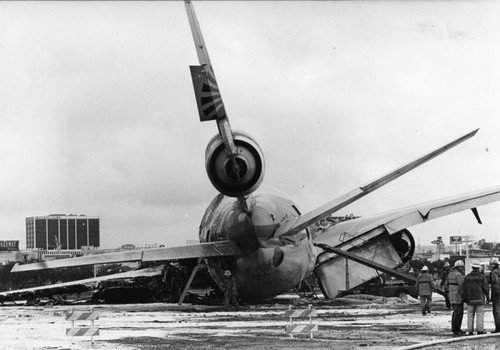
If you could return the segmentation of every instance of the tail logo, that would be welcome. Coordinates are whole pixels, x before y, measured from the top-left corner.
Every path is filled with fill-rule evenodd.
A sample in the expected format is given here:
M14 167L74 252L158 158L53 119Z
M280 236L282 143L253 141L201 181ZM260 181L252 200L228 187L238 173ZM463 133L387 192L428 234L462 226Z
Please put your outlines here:
M190 66L191 74L197 102L200 120L201 121L206 121L225 118L226 114L220 92L212 71L207 66L204 65L200 66Z

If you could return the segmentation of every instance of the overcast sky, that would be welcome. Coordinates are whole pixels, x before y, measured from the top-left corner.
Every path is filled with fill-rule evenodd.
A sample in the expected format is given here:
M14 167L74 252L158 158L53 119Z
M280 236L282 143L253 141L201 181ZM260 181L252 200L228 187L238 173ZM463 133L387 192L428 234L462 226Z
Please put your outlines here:
M233 129L246 130L260 144L266 157L266 174L261 190L287 194L304 213L478 127L480 131L474 138L344 209L340 214L367 215L500 184L500 2L492 1L219 2L205 1L194 4ZM198 237L198 227L205 209L217 192L211 186L204 169L204 151L209 140L217 131L214 123L199 123L188 65L198 64L183 2L112 2L0 2L0 163L0 240L21 240L21 248L25 247L25 217L56 213L98 215L101 219L101 247L110 248L130 243L140 246L154 243L176 246ZM471 234L491 241L500 240L500 202L479 208L484 225L477 225L470 210L412 228L413 234L423 246L439 236Z

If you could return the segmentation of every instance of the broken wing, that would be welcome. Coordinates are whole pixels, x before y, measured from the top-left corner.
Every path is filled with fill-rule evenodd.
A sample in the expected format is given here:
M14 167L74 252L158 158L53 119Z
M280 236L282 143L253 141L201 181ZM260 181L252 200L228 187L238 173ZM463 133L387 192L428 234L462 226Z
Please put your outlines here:
M362 244L368 240L384 232L391 234L398 232L406 228L431 220L465 210L470 209L500 200L500 186L490 188L481 190L447 198L424 203L405 208L384 213L343 222L339 223L323 232L318 234L314 241L315 244L326 244L334 246L341 246L346 249Z
M402 209L371 216L341 222L329 227L323 228L313 237L314 244L325 250L318 255L316 262L315 274L326 297L331 298L336 297L340 291L350 289L360 285L380 275L380 273L374 268L375 264L370 268L355 261L348 261L343 257L336 254L330 247L343 251L348 251L355 256L391 269L397 268L413 255L414 241L407 228L427 221L468 209L474 209L479 206L500 200L500 187L495 187L440 200L425 203Z
M234 242L230 241L215 242L203 243L195 245L191 245L175 247L151 249L95 255L89 255L81 257L57 260L21 265L15 265L11 272L18 272L79 266L137 261L147 262L210 257L236 255L241 254L241 251Z
M50 296L59 294L80 293L84 291L89 291L96 288L99 284L101 282L113 279L125 279L139 277L151 277L161 275L163 271L163 266L157 266L148 268L109 275L86 279L41 286L16 290L0 292L0 302L19 299L28 298L30 294L39 297Z

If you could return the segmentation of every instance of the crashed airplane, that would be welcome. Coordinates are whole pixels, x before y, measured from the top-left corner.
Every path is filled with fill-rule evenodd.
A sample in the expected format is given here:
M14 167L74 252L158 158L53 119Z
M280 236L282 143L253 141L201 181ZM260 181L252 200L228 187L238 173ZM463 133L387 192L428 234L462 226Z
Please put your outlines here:
M393 270L412 258L415 248L415 241L408 227L471 208L479 222L477 207L500 200L500 186L425 203L381 214L339 222L313 233L309 227L337 212L348 205L474 136L477 129L362 186L356 188L312 211L302 214L295 203L285 198L256 192L264 177L265 166L263 153L258 144L248 135L231 129L212 64L191 2L185 0L185 5L200 65L190 67L199 117L202 122L216 122L219 133L210 140L206 149L205 166L210 181L220 193L209 205L201 221L198 245L144 250L91 256L15 266L12 272L16 272L130 261L148 262L198 259L205 262L214 281L222 288L225 270L230 270L235 279L239 298L250 301L257 301L270 298L294 288L305 278L314 274L325 298L333 298L348 284L351 288L377 276L378 269ZM349 278L346 282L346 259L349 259Z

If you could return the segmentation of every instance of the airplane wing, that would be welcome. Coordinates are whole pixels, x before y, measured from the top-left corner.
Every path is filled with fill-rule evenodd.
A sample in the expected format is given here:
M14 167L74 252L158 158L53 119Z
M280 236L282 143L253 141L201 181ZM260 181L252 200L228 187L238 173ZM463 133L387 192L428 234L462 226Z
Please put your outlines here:
M314 240L314 244L327 244L333 246L340 246L346 250L364 244L368 240L384 232L391 234L398 232L406 228L431 220L465 210L470 209L474 210L479 206L494 202L500 200L500 186L498 186L443 199L427 202L409 207L367 217L363 217L338 223L317 236Z
M379 275L376 266L380 265L386 267L385 273L403 263L403 258L412 257L414 246L413 237L407 228L421 223L471 208L480 223L476 207L500 200L500 186L425 203L376 215L344 221L325 228L323 232L319 231L313 235L313 244L324 251L318 254L316 262L315 273L325 295L330 298L338 296L339 291L353 288ZM344 252L351 254L356 260L347 262Z
M476 134L479 129L473 131L419 158L396 169L381 177L376 179L365 185L355 189L314 210L300 216L290 227L285 235L293 235L310 226L322 219L368 194L405 174L432 159L472 137Z
M219 242L212 242L176 247L141 250L94 255L35 263L14 266L11 272L18 272L39 270L55 268L61 268L89 265L139 261L146 262L166 260L173 260L195 258L238 255L242 253L234 241L221 241Z
M122 279L140 277L151 277L159 275L162 273L163 266L157 266L153 267L142 269L93 278L73 281L30 288L8 291L4 292L0 292L0 302L10 299L19 299L24 294L30 293L41 294L47 293L47 295L53 295L66 293L79 292L83 290L89 290L95 288L100 282L113 279Z

